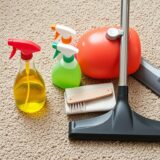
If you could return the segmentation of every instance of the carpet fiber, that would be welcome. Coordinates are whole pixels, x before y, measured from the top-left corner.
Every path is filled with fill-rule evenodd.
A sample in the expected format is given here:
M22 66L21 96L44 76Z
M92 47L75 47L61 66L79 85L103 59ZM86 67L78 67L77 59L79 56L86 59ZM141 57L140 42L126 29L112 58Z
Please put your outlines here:
M74 40L74 45L81 34L92 28L103 26L107 26L119 24L120 18L120 0L93 0L89 1L85 0L27 0L1 0L0 5L0 79L0 159L5 160L30 160L34 159L49 160L90 160L113 159L130 160L128 159L139 160L156 160L160 159L160 143L134 143L103 141L104 142L68 141L68 124L69 120L84 118L96 115L88 115L67 117L64 113L64 106L63 91L56 88L51 85L51 79L50 75L51 69L55 63L52 59L53 50L51 44L54 35L50 29L50 25L54 23L58 23L70 26L76 30L78 34ZM31 40L39 44L43 48L40 53L35 54L35 61L37 68L41 73L45 81L47 92L47 102L46 106L41 112L34 115L30 115L24 114L18 111L14 102L12 89L15 77L17 73L19 65L19 57L18 53L12 60L8 59L11 49L7 44L7 38L18 38ZM131 0L130 22L130 26L136 29L140 36L142 47L142 55L153 64L160 68L160 9L160 2L152 0L147 0L143 1L137 0ZM129 90L130 94L129 98L132 109L146 117L154 119L160 119L160 99L148 89L139 83L131 77L129 77ZM101 81L92 80L84 76L82 84L98 83ZM114 82L116 90L118 81L116 79Z

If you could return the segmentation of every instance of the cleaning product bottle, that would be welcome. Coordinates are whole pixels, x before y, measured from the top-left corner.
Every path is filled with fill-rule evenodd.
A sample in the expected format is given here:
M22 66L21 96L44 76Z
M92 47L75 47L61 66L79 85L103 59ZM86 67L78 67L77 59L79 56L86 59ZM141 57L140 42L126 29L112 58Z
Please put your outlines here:
M64 89L66 88L70 88L79 86L81 81L81 72L80 67L77 61L74 56L77 52L78 54L78 49L70 45L65 44L56 42L55 41L52 45L52 47L56 50L54 56L55 59L59 54L62 54L63 58L55 65L52 71L52 83L57 86Z
M38 111L45 105L46 97L45 85L43 80L41 76L37 70L36 69L34 63L32 59L34 51L35 52L37 52L41 50L40 46L30 41L17 39L9 39L8 41L8 45L13 47L13 51L11 52L10 59L14 56L17 50L20 50L21 52L21 58L20 69L15 81L14 86L14 95L16 104L19 109L24 112L29 113L33 113Z
M71 43L72 39L72 36L76 34L76 31L69 27L62 25L57 24L53 24L52 26L51 24L51 29L56 32L55 35L54 40L57 40L60 35L61 37L61 41L66 44L67 44Z

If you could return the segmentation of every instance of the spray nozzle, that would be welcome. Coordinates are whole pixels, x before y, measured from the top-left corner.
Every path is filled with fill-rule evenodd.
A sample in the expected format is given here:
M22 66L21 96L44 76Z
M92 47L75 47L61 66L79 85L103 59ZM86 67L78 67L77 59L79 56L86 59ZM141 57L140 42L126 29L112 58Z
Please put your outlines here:
M34 52L37 52L41 50L40 46L31 41L24 40L18 39L8 39L8 45L13 47L13 49L11 53L9 58L11 58L9 59L13 58L17 50L20 50L21 52L21 58L24 60L30 60L32 57Z
M68 44L72 41L72 36L76 34L76 31L69 27L57 24L53 24L52 26L51 24L51 28L54 32L55 31L54 41L55 40L57 40L60 35L61 37L61 39L63 43Z
M52 45L52 46L55 50L55 52L53 58L55 58L60 54L64 55L63 56L63 60L68 63L72 62L74 59L74 55L78 53L79 51L79 50L71 45L64 44L62 43L54 42Z

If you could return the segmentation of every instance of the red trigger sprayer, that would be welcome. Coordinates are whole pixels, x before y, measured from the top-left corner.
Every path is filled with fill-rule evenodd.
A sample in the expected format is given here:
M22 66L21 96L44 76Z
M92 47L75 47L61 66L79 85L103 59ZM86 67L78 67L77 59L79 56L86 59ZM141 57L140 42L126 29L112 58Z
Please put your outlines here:
M20 69L15 81L14 86L14 95L17 107L22 111L28 113L33 113L38 111L44 106L46 99L46 94L44 81L39 73L36 69L34 63L32 59L33 55L33 53L37 52L41 50L40 46L36 44L31 41L16 39L9 39L8 41L8 45L13 47L13 49L11 53L9 58L12 59L18 49L19 50L21 51L21 60Z

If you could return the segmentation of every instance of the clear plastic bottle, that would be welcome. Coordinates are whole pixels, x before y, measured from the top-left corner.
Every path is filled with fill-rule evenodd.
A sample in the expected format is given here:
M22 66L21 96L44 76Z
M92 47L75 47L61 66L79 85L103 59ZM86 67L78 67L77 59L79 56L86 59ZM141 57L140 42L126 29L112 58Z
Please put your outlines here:
M14 96L17 107L22 111L28 113L33 113L39 111L45 104L46 98L46 94L45 85L43 80L40 74L36 69L32 57L33 59L33 53L40 51L40 46L36 44L31 41L16 39L9 39L8 41L8 45L13 47L13 49L10 56L10 59L14 56L17 50L21 50L21 55L20 68L15 80L14 87Z

